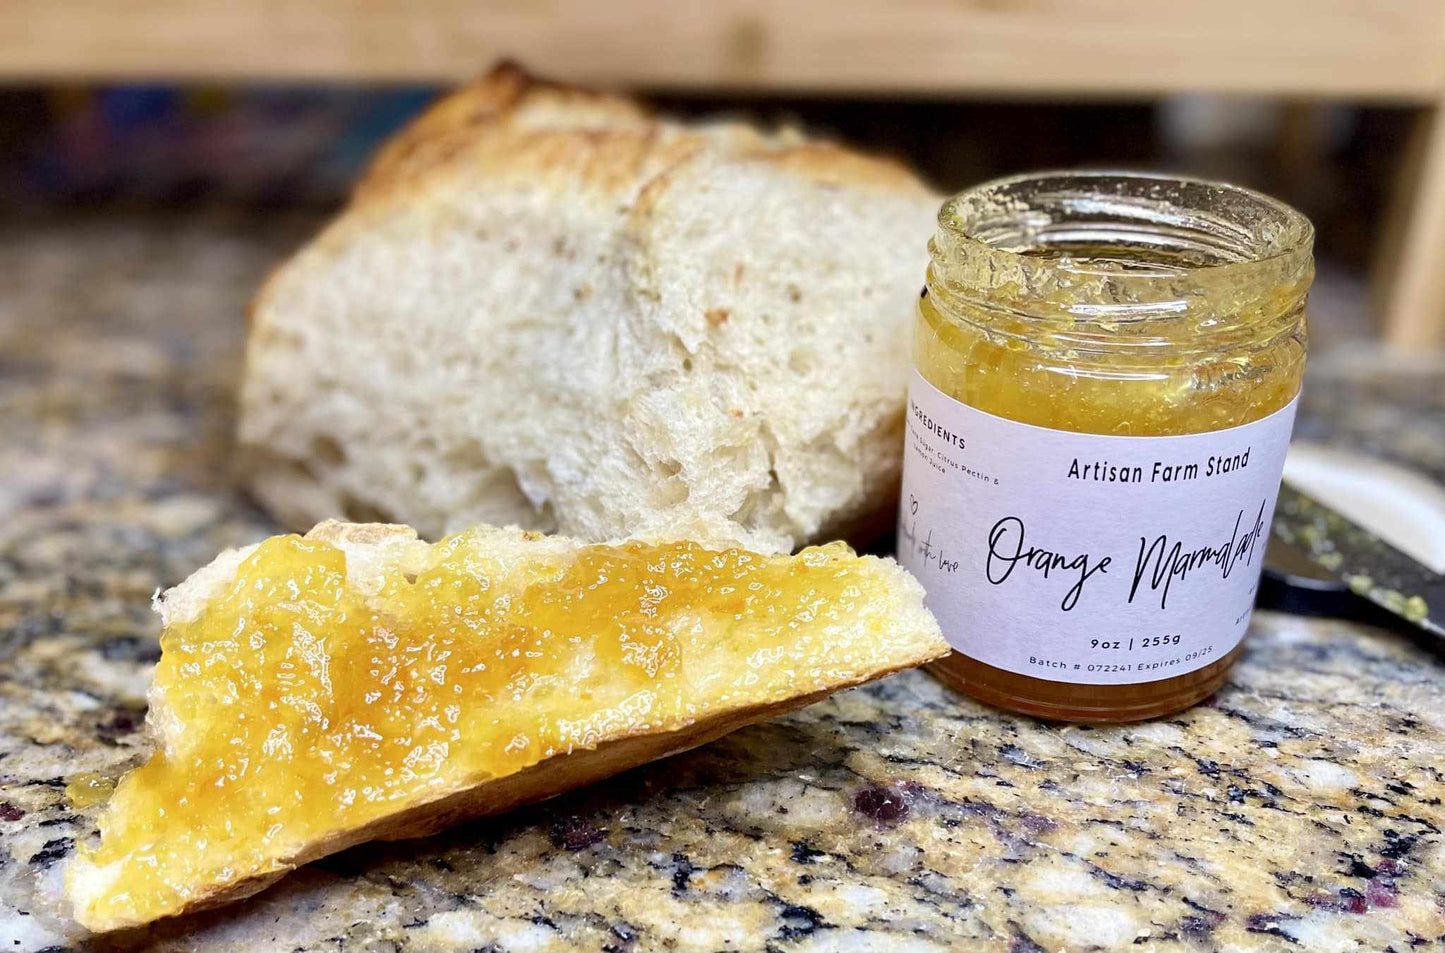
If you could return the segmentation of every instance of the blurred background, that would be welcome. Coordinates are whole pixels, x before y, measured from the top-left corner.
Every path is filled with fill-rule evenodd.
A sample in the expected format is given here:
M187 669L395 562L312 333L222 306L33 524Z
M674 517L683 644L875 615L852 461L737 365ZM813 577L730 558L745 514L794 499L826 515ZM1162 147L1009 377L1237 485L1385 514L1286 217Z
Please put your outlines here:
M1445 6L1432 0L1186 0L1151 4L1125 0L839 0L721 0L711 3L434 0L390 4L380 0L7 0L0 4L0 284L0 308L20 315L24 300L44 295L53 321L56 295L138 296L159 308L194 306L196 315L239 315L264 270L303 240L336 208L376 145L441 93L510 57L541 76L639 93L667 112L690 116L729 114L798 126L904 159L944 192L997 175L1045 167L1106 166L1170 170L1226 179L1277 195L1305 211L1317 224L1319 271L1312 316L1317 355L1349 345L1414 354L1445 342L1445 149L1433 119L1445 90Z

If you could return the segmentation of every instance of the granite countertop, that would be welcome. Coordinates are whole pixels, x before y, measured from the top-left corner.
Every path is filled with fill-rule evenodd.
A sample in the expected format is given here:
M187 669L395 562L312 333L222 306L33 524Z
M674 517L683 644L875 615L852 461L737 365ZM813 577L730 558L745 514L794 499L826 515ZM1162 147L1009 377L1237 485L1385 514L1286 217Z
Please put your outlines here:
M1293 949L1398 951L1445 941L1445 666L1403 636L1354 624L1259 613L1245 658L1217 698L1168 720L1111 728L1064 726L1000 714L967 701L921 673L905 673L549 803L416 842L360 847L305 868L248 903L108 941L101 949L426 951L877 950ZM61 870L75 843L94 836L98 808L69 806L63 787L79 771L114 776L146 755L143 693L158 650L151 591L177 582L223 547L255 540L275 527L227 482L232 393L243 336L240 307L267 264L315 223L307 217L132 216L0 224L0 595L0 951L91 949L60 900ZM1445 377L1440 364L1354 360L1334 367L1326 354L1315 366L1299 432L1415 462L1445 477Z

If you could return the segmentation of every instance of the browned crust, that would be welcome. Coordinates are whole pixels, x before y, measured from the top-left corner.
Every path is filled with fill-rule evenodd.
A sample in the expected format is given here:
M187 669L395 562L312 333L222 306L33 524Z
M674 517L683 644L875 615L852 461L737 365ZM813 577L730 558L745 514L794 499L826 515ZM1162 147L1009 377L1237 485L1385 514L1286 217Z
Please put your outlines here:
M503 61L482 78L435 102L398 134L384 144L357 185L354 194L356 201L366 201L401 189L461 155L486 134L504 125L525 106L561 115L590 116L593 123L606 119L618 126L637 126L646 122L648 113L637 103L621 98L536 79L514 62Z
M488 172L511 170L534 174L558 165L571 165L566 154L574 149L586 152L622 132L625 140L653 142L661 130L690 139L695 146L706 140L727 155L764 160L776 167L818 183L926 194L926 188L906 166L895 161L860 153L831 142L782 140L739 123L696 128L654 117L645 107L633 100L537 79L513 62L503 62L481 79L436 102L382 147L353 192L358 205L405 192L448 166L459 164ZM514 120L524 112L539 118L536 128L524 128ZM500 132L506 148L482 149L478 147ZM619 172L622 177L636 169L624 157ZM605 170L608 151L602 150L596 161Z

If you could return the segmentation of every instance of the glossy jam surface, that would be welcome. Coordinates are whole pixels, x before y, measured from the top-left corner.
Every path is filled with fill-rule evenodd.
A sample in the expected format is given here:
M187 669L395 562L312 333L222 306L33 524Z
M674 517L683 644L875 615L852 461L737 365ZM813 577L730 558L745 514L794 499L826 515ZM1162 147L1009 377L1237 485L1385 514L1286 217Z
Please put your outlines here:
M1064 344L989 332L982 318L975 324L939 308L929 295L920 298L914 355L917 368L938 389L971 407L1024 423L1066 431L1127 436L1155 436L1204 433L1252 422L1285 407L1301 389L1305 359L1303 330L1269 333L1200 354L1187 349L1193 330L1187 322L1152 328L1151 339L1163 335L1166 341L1143 354L1082 354ZM1128 331L1096 329L1098 333L1127 335ZM1167 343L1170 335L1177 338L1175 348Z
M65 788L66 799L73 808L82 809L104 802L109 798L115 787L114 781L92 772L85 772L71 778Z
M964 404L1004 418L1064 431L1124 436L1161 436L1210 432L1255 421L1285 407L1300 391L1305 364L1304 296L1312 273L1308 267L1277 284L1263 283L1206 257L1170 255L1158 249L1058 245L1021 251L1019 273L1037 279L1044 261L1056 262L1062 277L1039 279L1036 290L1005 282L981 292L975 284L960 290L937 258L919 308L914 340L915 366L934 387ZM1238 649L1215 663L1181 676L1131 685L1089 685L1041 679L1002 670L956 652L932 667L940 677L989 704L1044 717L1088 721L1122 721L1156 716L1194 704L1217 690L1238 654ZM1188 286L1172 312L1146 300L1147 320L1122 318L1118 288L1152 290L1147 282L1155 275L1166 288Z
M802 695L887 657L886 609L875 597L873 559L859 559L840 544L775 559L736 549L712 551L693 544L593 546L564 557L498 559L463 533L435 546L420 572L390 571L376 594L363 594L347 579L346 552L325 542L278 536L262 544L197 618L169 626L155 678L164 748L121 782L102 820L103 843L86 860L118 874L90 918L141 921L182 907L191 888L277 871L298 846L452 789L516 772L555 754L633 733L686 724L702 712Z

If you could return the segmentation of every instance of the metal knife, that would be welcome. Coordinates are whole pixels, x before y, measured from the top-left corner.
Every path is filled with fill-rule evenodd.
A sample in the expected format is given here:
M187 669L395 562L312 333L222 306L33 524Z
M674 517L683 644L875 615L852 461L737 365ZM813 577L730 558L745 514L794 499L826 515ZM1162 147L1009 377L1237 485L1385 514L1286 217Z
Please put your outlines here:
M1380 539L1372 533L1286 483L1281 486L1265 562L1266 583L1274 583L1272 593L1262 586L1262 604L1323 614L1358 615L1351 610L1362 598L1404 621L1438 636L1445 636L1445 577Z

